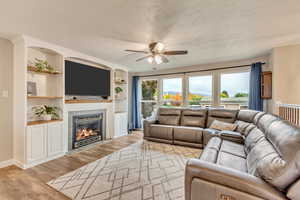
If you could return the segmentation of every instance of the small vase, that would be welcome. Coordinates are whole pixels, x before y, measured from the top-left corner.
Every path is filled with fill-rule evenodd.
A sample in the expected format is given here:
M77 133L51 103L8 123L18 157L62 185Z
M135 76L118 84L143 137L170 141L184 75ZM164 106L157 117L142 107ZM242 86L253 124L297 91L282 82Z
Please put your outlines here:
M48 114L46 115L44 115L43 118L45 121L50 121L52 119L52 115Z

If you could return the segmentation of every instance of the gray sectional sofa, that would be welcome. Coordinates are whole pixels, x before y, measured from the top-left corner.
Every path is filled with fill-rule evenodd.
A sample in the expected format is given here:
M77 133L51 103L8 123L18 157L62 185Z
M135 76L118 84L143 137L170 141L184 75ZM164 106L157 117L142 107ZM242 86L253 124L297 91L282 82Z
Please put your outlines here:
M300 129L274 115L251 110L204 109L182 109L160 108L156 119L144 121L144 138L151 141L202 148L204 149L199 159L192 159L187 162L185 178L185 200L255 200L262 199L277 200L287 199L300 200ZM237 128L233 131L223 131L210 128L214 120L222 121L235 124Z

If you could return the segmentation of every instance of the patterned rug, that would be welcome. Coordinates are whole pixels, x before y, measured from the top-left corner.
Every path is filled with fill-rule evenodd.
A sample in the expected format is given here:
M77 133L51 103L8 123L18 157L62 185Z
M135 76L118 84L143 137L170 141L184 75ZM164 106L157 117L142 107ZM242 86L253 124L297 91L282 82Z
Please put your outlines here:
M190 158L194 158L200 155L201 150L197 149L179 146L157 143L146 141L142 141L120 150L58 178L49 182L49 185L72 199L79 200L159 200L167 200L184 199L184 170L186 161Z

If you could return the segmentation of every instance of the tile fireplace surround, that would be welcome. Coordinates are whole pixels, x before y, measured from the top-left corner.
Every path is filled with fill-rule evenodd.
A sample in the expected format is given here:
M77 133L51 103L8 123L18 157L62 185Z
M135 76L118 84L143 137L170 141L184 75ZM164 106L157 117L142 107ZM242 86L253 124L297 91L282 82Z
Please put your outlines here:
M66 142L65 143L65 152L69 152L69 151L73 150L73 145L72 138L74 133L73 132L73 117L76 116L90 116L96 114L100 116L102 116L102 130L100 130L103 134L103 139L109 139L113 137L114 130L113 119L113 104L111 103L79 103L77 104L67 104L65 105L64 118L64 137Z

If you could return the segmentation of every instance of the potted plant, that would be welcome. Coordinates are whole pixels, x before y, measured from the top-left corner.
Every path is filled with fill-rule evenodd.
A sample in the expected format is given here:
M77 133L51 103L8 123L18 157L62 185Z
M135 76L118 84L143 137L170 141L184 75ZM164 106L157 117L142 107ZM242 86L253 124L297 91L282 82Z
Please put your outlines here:
M48 120L46 121L53 119L58 119L59 117L58 112L57 114L58 110L58 107L53 106L41 105L43 106L39 106L33 107L34 114L39 117L43 119L44 120Z
M118 98L120 93L124 91L123 90L121 87L117 87L115 88L116 98Z
M34 64L37 70L37 71L42 72L47 72L54 73L56 72L52 66L47 62L49 61L38 59L39 58L35 58L35 62Z

